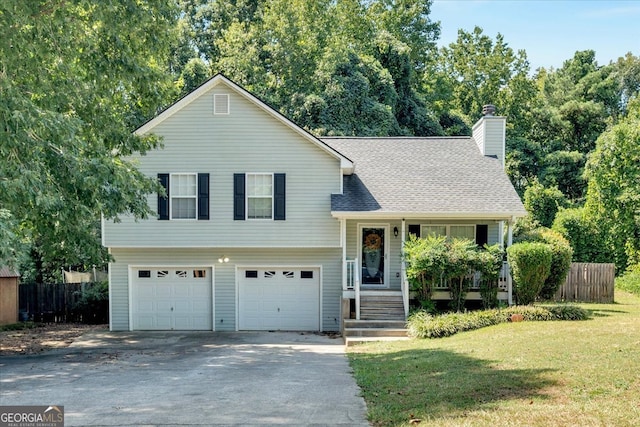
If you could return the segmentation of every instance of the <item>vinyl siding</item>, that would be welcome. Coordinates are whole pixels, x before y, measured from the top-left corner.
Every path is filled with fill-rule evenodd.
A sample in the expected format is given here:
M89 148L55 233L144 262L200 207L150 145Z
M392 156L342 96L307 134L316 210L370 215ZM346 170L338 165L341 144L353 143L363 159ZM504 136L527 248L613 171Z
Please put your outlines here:
M503 117L482 117L473 128L472 134L473 138L476 142L481 153L486 156L497 156L504 166L505 156L505 127L506 119Z
M192 102L154 128L153 132L163 137L164 149L152 151L137 159L140 171L153 178L158 173L210 173L210 220L181 220L159 221L155 218L136 221L129 217L122 217L119 223L105 221L105 246L112 247L339 247L339 222L330 215L330 195L341 191L340 161L229 88L223 82ZM258 220L233 221L233 177L233 173L286 173L286 221ZM213 93L228 93L230 97L230 115L213 115ZM157 204L157 195L149 195L148 203L155 211Z
M241 250L230 248L218 249L115 249L111 251L116 261L110 265L111 277L111 298L112 302L111 323L112 330L129 330L129 285L128 273L130 265L143 266L155 266L164 265L168 267L184 265L214 266L214 305L215 314L214 323L216 331L236 331L236 266L288 266L293 267L306 266L321 267L322 280L321 284L322 294L322 329L326 331L339 331L342 287L341 280L341 249L267 249ZM228 256L231 262L221 264L216 261L222 255Z

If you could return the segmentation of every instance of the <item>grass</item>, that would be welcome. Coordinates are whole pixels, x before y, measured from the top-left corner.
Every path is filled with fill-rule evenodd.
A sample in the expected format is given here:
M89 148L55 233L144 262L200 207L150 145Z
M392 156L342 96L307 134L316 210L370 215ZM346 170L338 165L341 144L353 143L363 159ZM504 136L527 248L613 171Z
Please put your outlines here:
M444 338L366 344L349 348L350 363L367 404L369 420L375 426L397 426L410 425L410 419L421 419L421 425L438 426L637 426L640 422L640 297L621 291L616 291L616 304L580 304L592 312L592 319L585 321L529 322L505 323Z

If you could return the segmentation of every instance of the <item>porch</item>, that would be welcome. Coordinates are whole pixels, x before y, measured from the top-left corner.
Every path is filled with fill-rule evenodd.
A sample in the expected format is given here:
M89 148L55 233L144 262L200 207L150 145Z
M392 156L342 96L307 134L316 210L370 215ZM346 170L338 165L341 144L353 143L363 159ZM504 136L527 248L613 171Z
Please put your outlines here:
M342 220L343 270L343 319L400 320L405 320L409 312L412 295L402 255L404 244L410 233L418 236L436 231L445 232L448 237L463 237L474 239L478 245L499 243L503 247L512 244L512 220L445 220L423 219L407 220L403 219L384 223L378 222L374 223L351 220ZM512 305L512 285L508 262L503 262L498 282L497 299ZM470 283L464 299L482 301L481 287L482 279L478 271L469 276ZM443 280L440 286L433 287L432 300L443 301L452 299L451 292ZM377 250L377 254L371 255L371 250ZM375 319L371 317L372 313L376 313Z
M410 301L413 296L405 271L403 262L401 277L401 290L376 289L362 285L360 276L361 266L358 259L347 259L344 263L346 270L346 280L343 285L343 317L359 320L399 320L401 315L406 319L410 306ZM502 265L498 282L497 299L511 305L512 303L512 286L509 265L505 260ZM481 289L481 276L479 272L475 272L472 277L472 281L466 294L466 300L477 301L482 300ZM432 299L436 301L451 299L451 294L449 289L443 281L440 286L433 288Z

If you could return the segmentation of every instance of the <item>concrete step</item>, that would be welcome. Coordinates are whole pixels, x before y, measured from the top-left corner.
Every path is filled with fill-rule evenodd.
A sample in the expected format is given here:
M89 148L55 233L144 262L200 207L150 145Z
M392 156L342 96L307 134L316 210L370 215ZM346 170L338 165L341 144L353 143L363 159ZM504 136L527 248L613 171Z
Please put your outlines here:
M347 347L370 342L387 342L398 341L409 340L410 338L406 336L402 337L344 337L345 343Z
M407 337L407 330L403 328L396 329L386 328L368 328L345 328L343 335L346 337Z
M401 329L405 328L406 322L403 320L369 320L363 319L359 320L351 319L344 319L344 328L372 328L376 329L381 328L397 329Z

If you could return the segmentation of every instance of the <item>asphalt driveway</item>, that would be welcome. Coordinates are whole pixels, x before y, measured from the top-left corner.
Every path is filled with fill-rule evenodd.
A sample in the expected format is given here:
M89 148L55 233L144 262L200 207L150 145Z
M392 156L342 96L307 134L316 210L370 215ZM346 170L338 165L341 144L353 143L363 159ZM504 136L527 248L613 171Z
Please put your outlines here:
M366 406L349 368L342 340L316 334L284 333L239 333L183 332L157 333L96 331L87 334L67 348L35 356L0 357L0 405L64 405L65 426L163 425L331 425L368 426L366 419Z

